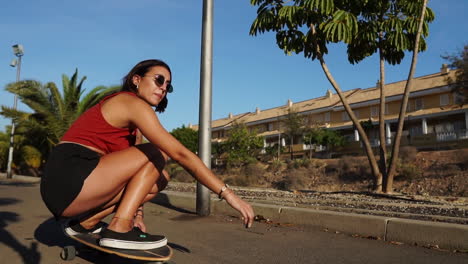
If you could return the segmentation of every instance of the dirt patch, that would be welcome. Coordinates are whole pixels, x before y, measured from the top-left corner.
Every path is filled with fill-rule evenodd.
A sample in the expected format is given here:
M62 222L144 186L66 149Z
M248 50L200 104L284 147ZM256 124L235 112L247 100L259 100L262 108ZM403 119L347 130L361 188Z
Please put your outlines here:
M274 161L269 163L257 163L238 168L228 170L224 168L213 168L214 172L224 181L232 186L251 187L259 187L290 191L299 190L323 192L371 192L373 188L373 181L367 157L363 156L345 156L339 159L318 159L296 160L285 162ZM412 195L468 197L468 149L418 152L413 149L407 149L403 148L401 152L401 159L393 186L396 193ZM193 178L179 166L175 164L170 164L167 169L174 182L194 182Z
M366 157L343 157L339 159L297 160L288 163L275 161L271 163L258 163L232 170L227 170L220 168L215 169L216 174L231 185L237 194L248 201L286 206L310 208L360 214L373 215L463 224L468 224L468 165L468 149L460 150L429 152L416 152L410 149L403 150L402 161L405 166L400 166L398 175L395 179L394 186L395 193L391 195L379 194L372 191L373 180L370 174L368 162ZM194 193L196 188L194 184L177 182L177 177L188 179L176 173L176 179L168 185L167 190L173 191ZM179 173L177 168L172 170Z
M327 159L295 160L288 163L278 162L266 164L262 163L253 164L235 171L228 171L221 169L214 169L221 178L229 183L239 186L261 187L285 190L306 190L326 192L341 191L372 191L373 182L367 157L346 156L339 159ZM401 161L398 167L398 173L395 177L394 188L395 192L412 195L468 197L468 149L442 151L416 152L411 149L402 149Z

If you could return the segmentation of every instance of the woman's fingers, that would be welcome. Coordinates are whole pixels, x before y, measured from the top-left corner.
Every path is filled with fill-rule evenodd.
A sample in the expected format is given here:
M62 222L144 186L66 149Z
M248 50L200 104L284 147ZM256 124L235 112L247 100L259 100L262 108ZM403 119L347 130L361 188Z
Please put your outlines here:
M249 228L252 226L252 225L254 221L254 213L252 207L248 204L247 203L248 209L248 213L247 211L248 216L247 220L248 220L246 224L248 229Z
M254 213L252 207L246 202L242 200L233 193L229 193L231 194L225 196L226 201L228 202L230 206L239 211L242 216L243 223L246 228L250 228L252 226L254 219Z

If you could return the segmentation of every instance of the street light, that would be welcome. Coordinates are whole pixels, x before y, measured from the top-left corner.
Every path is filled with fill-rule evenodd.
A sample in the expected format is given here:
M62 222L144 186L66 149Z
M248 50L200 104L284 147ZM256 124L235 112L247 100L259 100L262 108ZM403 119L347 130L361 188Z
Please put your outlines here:
M199 156L206 166L211 169L211 134L212 130L211 125L212 103L212 75L213 27L213 0L203 0L202 34L200 81L200 95L199 118ZM199 182L197 184L196 211L199 216L208 216L210 213L210 190Z
M18 83L20 79L21 61L21 59L24 54L24 50L22 45L20 44L16 44L12 46L14 55L18 58L13 59L10 64L11 67L16 67L17 69L16 78L16 82ZM13 175L12 176L11 164L12 166L14 141L15 125L13 118L12 120L11 131L10 136L9 151L7 167L7 178L11 179ZM14 100L13 109L16 110L17 106L17 94L14 95Z

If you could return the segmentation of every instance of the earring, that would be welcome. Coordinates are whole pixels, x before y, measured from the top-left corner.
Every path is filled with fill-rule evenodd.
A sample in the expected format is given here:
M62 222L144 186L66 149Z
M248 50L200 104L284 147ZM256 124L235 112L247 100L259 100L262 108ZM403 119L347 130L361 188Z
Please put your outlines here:
M139 89L139 84L137 84L136 87L136 89Z

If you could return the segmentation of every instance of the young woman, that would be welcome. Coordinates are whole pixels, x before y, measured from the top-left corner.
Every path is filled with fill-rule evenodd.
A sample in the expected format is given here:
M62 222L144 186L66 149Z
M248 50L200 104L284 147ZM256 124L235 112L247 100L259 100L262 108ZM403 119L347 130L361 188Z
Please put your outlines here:
M135 249L150 249L166 245L167 239L163 236L147 234L143 218L143 204L153 198L166 187L169 177L164 168L168 156L180 164L201 183L217 194L242 215L243 223L248 227L252 226L254 214L251 206L234 194L232 190L212 173L197 156L183 146L162 127L152 107L156 107L156 111L163 112L168 102L166 95L174 90L171 84L172 76L169 66L161 60L146 60L137 64L124 78L121 92L110 95L79 117L66 133L50 155L45 168L41 183L41 195L46 205L57 219L64 218L75 219L66 223L65 232L69 235L101 232L100 244L109 247ZM146 144L135 144L139 131L150 141ZM101 219L115 212L108 226L104 229Z

